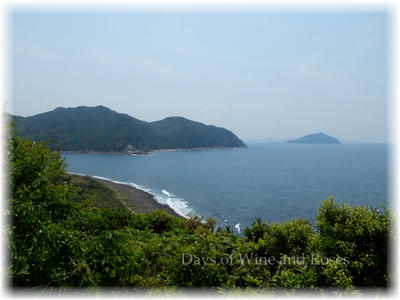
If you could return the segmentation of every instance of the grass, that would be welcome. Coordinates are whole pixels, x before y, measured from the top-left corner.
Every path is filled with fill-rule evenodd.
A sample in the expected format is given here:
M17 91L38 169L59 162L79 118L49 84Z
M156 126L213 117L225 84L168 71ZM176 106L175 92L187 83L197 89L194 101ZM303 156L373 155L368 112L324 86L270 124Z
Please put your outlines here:
M89 177L69 174L68 177L67 182L80 189L80 194L82 198L87 199L97 206L104 208L113 208L113 209L125 207L121 201L118 194L114 191L105 185Z

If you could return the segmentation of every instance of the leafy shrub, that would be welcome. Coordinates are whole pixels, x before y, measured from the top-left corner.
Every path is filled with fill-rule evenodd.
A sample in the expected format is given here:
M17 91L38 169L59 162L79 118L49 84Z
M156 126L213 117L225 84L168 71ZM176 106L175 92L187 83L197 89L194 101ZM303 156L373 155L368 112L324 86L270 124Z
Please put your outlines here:
M252 223L253 227L245 229L244 234L247 240L248 241L254 243L254 251L260 255L279 257L285 254L291 256L301 255L303 253L308 253L313 245L315 237L311 223L306 220L294 220L281 224L274 223L270 225L265 223L261 224L261 220L259 219Z
M338 256L349 258L348 270L353 278L354 284L358 286L386 286L388 282L388 243L392 236L390 220L390 212L384 208L382 213L378 210L367 206L363 207L359 206L353 208L349 205L344 203L339 205L333 201L332 197L321 204L317 218L317 227L319 232L318 241L318 247L323 256L334 257Z

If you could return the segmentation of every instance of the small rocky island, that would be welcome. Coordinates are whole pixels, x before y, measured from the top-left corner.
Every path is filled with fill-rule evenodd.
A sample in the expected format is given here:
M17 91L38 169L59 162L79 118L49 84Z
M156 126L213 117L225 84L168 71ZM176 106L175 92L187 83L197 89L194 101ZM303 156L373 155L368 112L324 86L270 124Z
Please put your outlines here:
M339 140L333 137L327 135L321 132L314 134L310 134L297 139L285 141L285 143L291 143L310 144L341 144Z

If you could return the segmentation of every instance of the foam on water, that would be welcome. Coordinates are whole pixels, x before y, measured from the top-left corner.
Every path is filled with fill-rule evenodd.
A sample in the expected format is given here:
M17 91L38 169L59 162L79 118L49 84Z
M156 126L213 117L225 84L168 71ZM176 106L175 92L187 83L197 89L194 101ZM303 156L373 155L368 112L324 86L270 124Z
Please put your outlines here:
M168 190L163 189L162 188L162 193L167 196L170 197L174 196L167 191Z
M160 203L166 204L170 207L181 216L186 217L189 215L187 214L194 214L193 210L189 207L187 202L182 198L180 198L164 189L161 190L161 191L163 195L156 195L156 200Z
M187 218L189 214L193 214L194 213L192 209L188 206L188 203L181 198L168 198L167 201L167 205L180 215Z
M241 230L240 225L242 224L238 223L234 226L235 230L236 228L239 234L241 233Z

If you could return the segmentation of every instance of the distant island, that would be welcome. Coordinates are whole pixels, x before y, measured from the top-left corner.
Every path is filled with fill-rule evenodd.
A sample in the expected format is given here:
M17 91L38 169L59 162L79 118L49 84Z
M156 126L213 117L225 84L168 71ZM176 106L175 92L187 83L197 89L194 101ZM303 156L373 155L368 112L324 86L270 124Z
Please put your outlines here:
M285 143L291 143L310 144L341 144L339 140L333 137L327 135L321 132L314 134L310 134L297 139L285 141Z
M169 117L159 121L151 122L142 121L126 114L119 113L103 106L89 107L81 106L73 108L67 108L59 107L52 111L27 117L11 116L15 123L15 129L20 136L36 141L50 141L49 146L54 149L59 148L63 151L82 152L124 153L129 154L145 154L151 151L176 149L185 150L220 149L224 148L247 147L236 135L227 129L192 121L182 117Z

